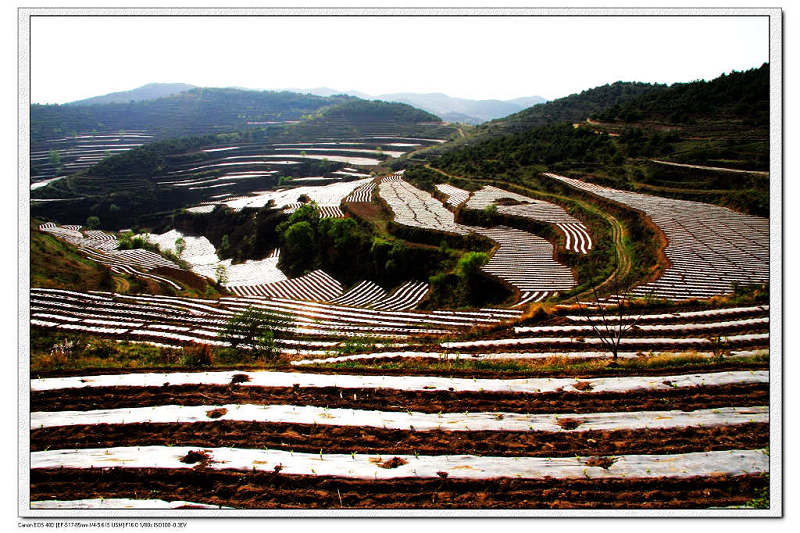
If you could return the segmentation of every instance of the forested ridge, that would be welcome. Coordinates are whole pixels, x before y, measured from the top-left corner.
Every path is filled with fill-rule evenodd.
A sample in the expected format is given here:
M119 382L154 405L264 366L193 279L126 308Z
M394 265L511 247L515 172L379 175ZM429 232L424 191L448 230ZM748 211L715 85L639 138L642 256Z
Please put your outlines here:
M601 121L622 121L629 122L641 119L654 120L658 119L676 123L696 120L701 117L712 117L718 119L740 119L753 126L768 127L769 113L769 64L765 63L760 68L743 71L734 71L709 81L696 81L688 83L676 83L667 90L653 91L610 107L604 111L594 113L591 117Z
M31 105L31 143L59 136L67 136L88 131L148 130L162 138L239 129L247 126L249 122L261 122L298 120L304 115L316 112L324 107L355 99L342 95L326 97L288 92L257 91L223 88L197 88L174 95L156 99L131 102L87 105Z
M491 132L496 130L516 132L539 126L565 121L576 122L583 121L589 116L600 111L619 105L629 100L648 94L659 94L668 87L664 85L636 82L626 82L618 81L530 107L507 117L489 122L479 127L478 132Z
M667 86L617 83L537 106L477 129L474 136L458 144L448 144L427 152L426 157L428 165L455 176L496 179L513 183L536 182L538 187L545 187L547 182L536 175L546 170L566 173L612 187L719 204L753 214L767 216L769 180L762 177L664 166L650 161L657 158L676 162L763 171L768 166L769 64L759 68L723 75L713 80ZM619 101L602 111L592 107ZM491 127L504 122L506 127Z

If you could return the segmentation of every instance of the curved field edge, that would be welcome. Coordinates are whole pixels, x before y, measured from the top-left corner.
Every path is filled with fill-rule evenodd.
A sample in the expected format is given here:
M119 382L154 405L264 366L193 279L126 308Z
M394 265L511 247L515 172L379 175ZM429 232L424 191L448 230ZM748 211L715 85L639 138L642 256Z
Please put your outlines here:
M579 286L563 295L570 300L588 296L590 287L606 288L612 279L624 280L626 284L642 283L655 278L670 265L664 252L667 242L663 232L644 214L629 207L571 187L566 186L546 177L547 188L534 188L525 183L512 183L493 179L454 175L426 164L423 168L442 176L443 181L477 185L491 185L502 189L559 205L588 225L597 248L592 250L588 256L575 258L572 265L578 272ZM561 258L572 256L564 251L563 238L552 233L548 237L556 242ZM504 224L520 228L519 217L496 215ZM613 245L613 255L602 248L609 240ZM425 190L427 183L416 180L417 184ZM613 264L613 268L599 266L604 262ZM409 181L415 182L412 170L410 174ZM526 224L522 229L530 230L530 224ZM457 212L457 220L459 213L466 210L462 207Z

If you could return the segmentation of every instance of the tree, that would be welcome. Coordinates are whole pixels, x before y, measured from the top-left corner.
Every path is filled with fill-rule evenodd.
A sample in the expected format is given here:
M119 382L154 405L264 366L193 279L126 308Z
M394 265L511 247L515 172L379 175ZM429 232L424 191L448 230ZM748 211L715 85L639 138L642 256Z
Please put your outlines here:
M314 229L310 223L306 221L302 221L293 224L287 228L283 235L286 245L291 253L302 253L303 251L312 249L314 242Z
M215 268L215 272L216 280L219 284L224 284L228 282L228 276L226 267L221 264Z
M250 349L256 358L268 360L276 359L279 354L274 340L293 325L290 315L251 306L230 318L218 335L219 339L230 344L235 349L242 347Z
M61 161L60 152L57 150L50 149L48 155L49 164L55 168L60 169L61 167Z
M482 213L483 215L483 221L486 225L490 226L495 225L495 221L498 213L498 207L494 202L484 208Z
M622 339L626 333L634 329L641 318L641 315L635 316L631 312L631 285L621 280L615 273L608 283L609 295L606 299L600 297L597 287L592 288L592 302L588 305L582 302L578 302L578 306L587 323L591 326L593 333L600 341L603 346L612 356L612 366L616 366L620 347ZM589 307L596 309L598 314L589 314Z
M89 229L96 229L100 227L100 220L98 216L89 216L86 220L85 226Z
M489 257L486 253L480 252L468 252L459 259L457 266L457 273L467 279L470 280L481 273L481 268L489 262Z
M175 242L175 248L176 254L180 257L185 250L186 246L186 242L182 237L178 237Z

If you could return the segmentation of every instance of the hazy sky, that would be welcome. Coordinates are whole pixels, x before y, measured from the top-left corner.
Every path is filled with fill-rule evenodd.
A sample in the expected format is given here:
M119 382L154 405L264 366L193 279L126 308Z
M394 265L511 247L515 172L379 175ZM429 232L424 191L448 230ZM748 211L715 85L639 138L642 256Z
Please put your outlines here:
M452 96L480 99L502 99L538 95L551 99L619 80L669 83L713 78L724 72L755 67L768 60L768 17L209 17L33 17L31 21L31 102L60 103L132 88L152 82L180 82L209 87L234 86L261 89L330 87L341 90L357 90L374 95L397 92L442 92Z

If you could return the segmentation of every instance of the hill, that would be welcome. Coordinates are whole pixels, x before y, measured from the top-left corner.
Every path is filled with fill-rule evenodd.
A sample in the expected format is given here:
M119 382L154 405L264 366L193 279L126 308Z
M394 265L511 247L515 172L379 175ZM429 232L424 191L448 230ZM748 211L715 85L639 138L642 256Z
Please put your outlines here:
M290 123L312 115L326 107L353 99L347 96L339 96L330 98L286 92L256 91L236 89L210 89L197 88L177 94L151 100L85 105L32 105L30 110L31 126L31 182L37 183L83 170L109 156L129 150L145 143L163 139L235 131L250 127Z
M70 102L64 105L94 105L114 103L126 103L134 101L150 100L169 96L193 89L197 88L196 86L182 83L150 83L132 90L115 92L103 95Z
M349 100L352 97L340 96L328 98L287 92L253 91L237 89L198 88L165 97L132 102L85 105L43 105L35 104L31 106L31 146L54 137L73 136L83 132L104 132L115 133L122 130L142 130L158 138L175 137L238 130L253 124L299 120L303 115L314 113L324 107Z
M591 115L647 93L663 91L667 86L646 83L618 81L614 83L594 88L544 103L538 104L503 118L481 125L478 132L511 131L519 131L538 126L564 121L577 122L582 121Z
M768 164L768 118L769 100L768 65L742 73L734 72L716 79L666 87L643 84L612 84L533 107L521 113L478 127L476 135L458 144L445 145L427 153L431 166L452 174L476 177L488 177L547 188L547 180L540 182L536 176L545 170L553 170L617 188L646 192L663 196L715 203L753 214L767 216L769 181L763 170ZM718 169L670 165L662 162L714 166Z
M34 215L65 223L83 223L89 215L99 216L106 228L129 227L144 223L156 223L175 210L226 196L243 196L255 190L263 191L302 178L328 183L359 178L369 173L369 168L414 149L443 142L455 129L442 125L436 116L404 104L349 99L344 102L324 107L290 124L263 125L236 132L184 137L153 142L110 157L65 179L54 181L32 191ZM353 166L368 167L356 170Z
M595 127L612 135L623 135L631 149L630 156L662 156L672 162L753 171L767 171L769 164L769 65L765 64L758 68L742 72L735 71L710 81L698 81L673 85L666 91L641 96L593 115L592 122ZM646 146L654 136L654 132L672 136L672 151L647 151ZM660 168L658 172L663 173L669 169Z
M715 117L721 120L746 121L749 125L768 128L769 110L769 66L766 62L762 67L742 72L734 71L709 81L696 81L689 83L676 83L667 90L645 94L615 105L601 112L594 113L592 118L601 121L611 121L634 122L640 119L668 122L678 124L695 122L699 119Z

